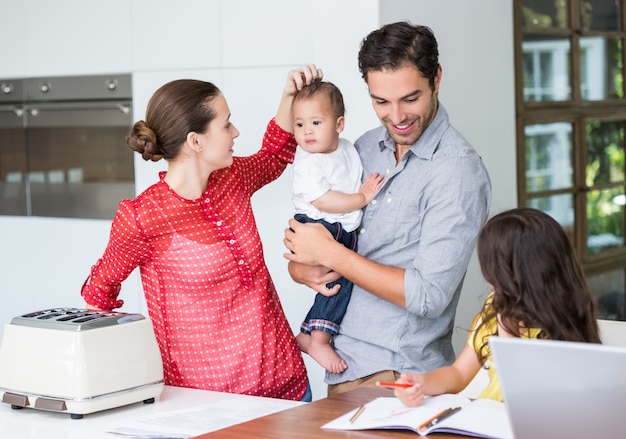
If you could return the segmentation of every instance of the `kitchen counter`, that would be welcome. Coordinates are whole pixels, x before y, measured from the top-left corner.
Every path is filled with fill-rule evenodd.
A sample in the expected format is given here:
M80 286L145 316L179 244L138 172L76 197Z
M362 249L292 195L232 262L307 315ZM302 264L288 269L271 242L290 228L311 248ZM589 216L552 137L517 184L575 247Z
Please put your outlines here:
M209 419L210 413L218 411L210 409L212 404L219 408L220 413L215 416L222 424L229 421L231 425L303 404L298 402L216 392L202 390L165 386L162 393L153 404L136 403L116 408L84 415L83 419L71 419L69 414L45 411L29 408L15 410L8 404L0 402L0 438L15 439L115 439L124 437L110 433L111 430L131 425L139 421L152 418L165 419L180 419L181 424L193 424L192 412L205 406L209 415L204 418ZM225 411L232 411L233 418L228 421ZM214 430L226 427L224 425L213 429Z

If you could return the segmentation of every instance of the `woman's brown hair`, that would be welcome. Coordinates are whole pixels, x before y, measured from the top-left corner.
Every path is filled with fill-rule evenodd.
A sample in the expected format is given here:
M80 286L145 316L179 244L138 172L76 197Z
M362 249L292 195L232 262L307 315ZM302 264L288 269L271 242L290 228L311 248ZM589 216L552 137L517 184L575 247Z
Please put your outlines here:
M160 87L152 96L147 107L145 120L137 121L126 138L126 142L131 149L141 154L144 160L159 161L162 157L169 161L179 154L181 146L190 132L204 133L208 125L215 117L215 112L211 104L213 100L220 92L214 84L200 80L182 79L170 82Z

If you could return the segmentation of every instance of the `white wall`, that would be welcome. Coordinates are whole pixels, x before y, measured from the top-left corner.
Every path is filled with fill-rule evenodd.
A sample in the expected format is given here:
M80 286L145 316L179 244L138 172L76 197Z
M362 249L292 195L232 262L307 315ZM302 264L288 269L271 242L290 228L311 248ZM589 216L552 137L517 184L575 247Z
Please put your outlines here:
M493 212L516 205L515 170L512 18L511 1L495 0L317 0L179 0L175 2L163 0L0 0L0 41L12 41L0 60L0 78L133 72L134 118L142 118L148 98L158 86L172 79L186 77L210 80L219 86L227 98L235 125L242 133L234 145L237 153L244 156L257 149L267 120L272 116L288 69L304 63L315 63L343 90L347 107L346 137L352 140L377 123L357 67L356 55L362 38L381 23L403 19L431 26L438 38L444 72L441 97L454 123L479 150L491 174L494 190ZM101 254L108 239L110 221L12 217L0 217L0 299L0 324L8 323L15 315L48 307L83 306L79 291L90 267ZM287 272L281 235L292 213L288 176L284 176L255 195L253 201L267 262L294 332L313 301L313 293L292 281ZM473 261L459 309L458 325L466 328L486 288ZM136 271L123 285L121 297L126 300L125 311L146 313L139 279ZM165 163L147 163L136 157L136 184L138 192L154 182ZM305 356L315 399L326 396L321 367ZM457 350L463 344L464 333L454 337Z

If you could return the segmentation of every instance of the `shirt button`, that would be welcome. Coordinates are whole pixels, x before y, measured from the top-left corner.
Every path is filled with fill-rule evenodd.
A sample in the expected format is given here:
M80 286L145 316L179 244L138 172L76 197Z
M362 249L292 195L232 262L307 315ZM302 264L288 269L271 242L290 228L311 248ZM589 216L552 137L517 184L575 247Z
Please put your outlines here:
M210 202L210 198L205 198L204 201L205 203L209 203Z
M239 260L238 263L239 265L243 265L244 264L244 260Z
M234 245L236 241L232 239L228 242L232 245Z
M373 205L377 204L377 199L376 201L375 199L371 201L372 206Z
M365 232L365 228L361 228L359 232L360 234L364 234Z
M219 228L222 224L222 221L217 221L216 224Z
M387 169L386 172L388 175L390 173L390 169Z
M392 198L390 196L387 200L387 203L391 203L392 202Z

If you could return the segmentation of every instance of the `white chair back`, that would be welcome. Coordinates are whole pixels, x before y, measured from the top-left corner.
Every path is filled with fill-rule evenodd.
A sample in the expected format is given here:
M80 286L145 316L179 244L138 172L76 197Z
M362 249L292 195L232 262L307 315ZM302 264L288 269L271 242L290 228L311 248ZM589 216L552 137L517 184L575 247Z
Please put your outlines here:
M598 319L598 322L602 343L608 345L626 347L626 322L622 321Z

